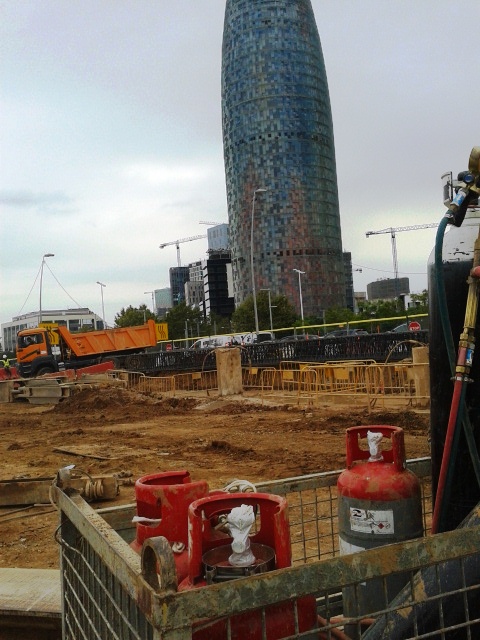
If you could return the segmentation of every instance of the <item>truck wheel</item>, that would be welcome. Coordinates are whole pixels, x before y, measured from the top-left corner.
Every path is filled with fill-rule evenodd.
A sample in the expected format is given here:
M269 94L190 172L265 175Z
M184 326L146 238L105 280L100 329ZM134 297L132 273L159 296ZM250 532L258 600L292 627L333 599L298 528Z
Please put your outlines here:
M142 360L138 355L132 355L127 357L125 360L125 368L128 370L133 370L135 371L140 369Z
M36 376L41 376L45 374L51 373L55 372L53 368L48 366L43 366L45 367L42 367L37 371Z

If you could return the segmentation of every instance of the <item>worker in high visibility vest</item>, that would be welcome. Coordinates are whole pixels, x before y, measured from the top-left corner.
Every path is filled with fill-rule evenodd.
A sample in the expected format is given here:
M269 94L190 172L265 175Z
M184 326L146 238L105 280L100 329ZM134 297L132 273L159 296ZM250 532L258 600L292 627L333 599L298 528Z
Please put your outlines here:
M9 359L6 354L3 354L3 357L1 361L3 366L3 368L7 377L11 377L11 372L10 363Z

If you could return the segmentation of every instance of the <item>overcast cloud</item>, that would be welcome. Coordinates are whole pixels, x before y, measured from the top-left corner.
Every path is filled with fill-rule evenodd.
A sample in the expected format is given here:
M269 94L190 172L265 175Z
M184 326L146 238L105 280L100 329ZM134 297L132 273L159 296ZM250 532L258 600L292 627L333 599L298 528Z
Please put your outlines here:
M159 249L161 243L207 232L199 220L227 221L220 104L221 47L225 1L212 0L3 0L0 10L0 108L1 322L9 321L15 314L38 310L38 283L33 287L44 253L55 253L44 272L42 307L88 306L101 315L101 294L98 280L106 284L104 294L107 323L124 306L152 303L146 292L169 285L168 268L177 264L175 246ZM444 212L440 175L466 169L471 148L480 144L479 99L476 65L480 3L456 0L312 0L327 69L333 115L344 249L353 253L355 290L365 290L367 282L393 276L390 234L365 237L365 231L439 221ZM399 276L409 276L413 292L427 288L426 266L436 229L397 233ZM206 239L181 244L182 264L205 257Z

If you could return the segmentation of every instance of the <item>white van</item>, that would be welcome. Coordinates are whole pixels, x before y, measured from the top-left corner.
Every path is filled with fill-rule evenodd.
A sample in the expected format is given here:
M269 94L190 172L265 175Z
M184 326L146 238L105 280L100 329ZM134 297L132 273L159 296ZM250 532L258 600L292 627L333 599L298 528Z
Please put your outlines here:
M262 331L257 334L253 332L243 335L243 342L245 345L258 343L275 340L275 337L273 332Z
M230 346L241 346L243 343L243 334L234 334L232 335L228 335L212 336L207 338L203 338L199 339L192 344L190 348L193 349L213 349L221 347Z

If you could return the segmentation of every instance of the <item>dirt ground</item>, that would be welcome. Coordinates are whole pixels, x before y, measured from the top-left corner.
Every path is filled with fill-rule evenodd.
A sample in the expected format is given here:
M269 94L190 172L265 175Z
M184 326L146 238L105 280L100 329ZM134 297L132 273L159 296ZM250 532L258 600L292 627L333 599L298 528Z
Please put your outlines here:
M211 489L221 488L234 478L256 482L345 468L345 428L358 425L387 424L404 428L407 458L429 456L428 415L403 410L394 412L358 410L349 406L327 405L310 410L272 405L266 406L253 394L230 398L204 397L164 398L108 387L95 390L84 390L56 405L35 406L25 403L0 404L0 448L3 461L1 479L53 477L59 468L72 464L91 475L117 473L121 478L120 494L115 501L95 503L94 508L134 502L134 482L138 477L155 472L186 469L194 480L207 479ZM0 508L0 566L56 568L59 564L59 551L53 537L59 518L52 507L11 507ZM58 448L77 451L85 455L72 455L56 452Z

